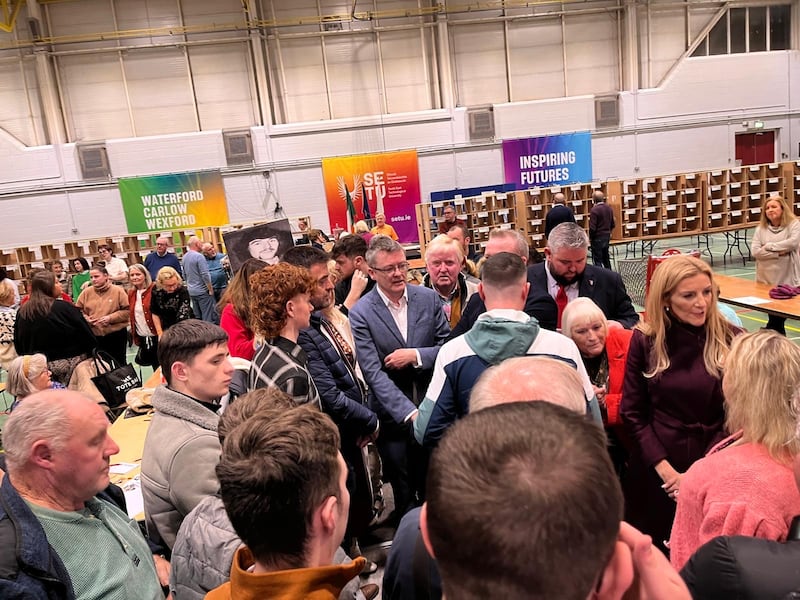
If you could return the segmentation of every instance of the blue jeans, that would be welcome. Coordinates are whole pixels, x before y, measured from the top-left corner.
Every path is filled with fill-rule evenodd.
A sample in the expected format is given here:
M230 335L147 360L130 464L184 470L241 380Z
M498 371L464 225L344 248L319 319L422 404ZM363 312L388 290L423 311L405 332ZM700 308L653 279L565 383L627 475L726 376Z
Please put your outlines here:
M217 311L214 296L207 294L196 296L190 295L193 310L196 318L219 325L220 319L219 315Z

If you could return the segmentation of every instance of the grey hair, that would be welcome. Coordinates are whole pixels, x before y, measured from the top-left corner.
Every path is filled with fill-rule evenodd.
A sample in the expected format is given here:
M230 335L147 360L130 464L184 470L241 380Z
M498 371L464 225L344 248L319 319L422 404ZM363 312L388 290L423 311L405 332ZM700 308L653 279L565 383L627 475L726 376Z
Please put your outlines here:
M145 278L146 286L144 287L149 287L152 283L152 277L148 269L142 264L138 263L133 263L135 264L130 265L129 270L136 270L140 272Z
M561 360L539 356L523 356L508 359L485 370L472 389L470 396L469 407L471 412L505 403L527 401L544 401L561 406L582 415L586 413L586 400L583 384L576 368Z
M607 319L601 308L592 300L587 297L580 297L568 303L563 312L562 319L562 333L567 337L572 338L572 331L573 327L579 324L587 322L593 322L599 319L607 329Z
M33 385L32 381L47 369L47 360L45 355L40 353L30 355L17 357L8 365L8 383L7 381L8 392L18 399L21 399L38 391ZM27 360L27 377L25 373L26 358Z
M548 247L551 252L564 248L575 249L588 249L589 241L587 234L582 227L574 223L561 223L553 229L547 239Z
M405 254L405 252L402 246L391 238L383 235L376 235L371 241L365 256L365 260L370 267L374 267L377 254L381 252L390 253L401 251Z
M55 451L60 451L66 444L72 432L68 417L67 404L63 400L63 391L48 390L31 395L18 405L10 415L3 431L3 444L5 451L7 467L12 471L20 471L30 458L32 447L39 440L47 440ZM92 400L84 396L86 402L94 404ZM70 393L81 396L76 392Z
M489 232L489 239L510 238L515 240L517 247L517 254L525 260L528 259L530 249L524 235L519 231L515 229L494 229Z

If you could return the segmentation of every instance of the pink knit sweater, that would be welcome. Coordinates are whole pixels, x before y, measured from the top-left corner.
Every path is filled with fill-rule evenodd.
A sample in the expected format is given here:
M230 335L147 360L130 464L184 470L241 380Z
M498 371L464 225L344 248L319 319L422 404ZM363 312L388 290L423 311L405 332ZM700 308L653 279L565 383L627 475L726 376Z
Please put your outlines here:
M718 535L741 535L779 541L785 540L792 518L800 513L800 496L790 466L775 461L761 444L745 443L726 447L718 451L713 450L704 458L696 462L683 476L679 490L678 503L670 541L670 556L672 565L680 570L684 564L701 545ZM725 440L717 446L725 446Z

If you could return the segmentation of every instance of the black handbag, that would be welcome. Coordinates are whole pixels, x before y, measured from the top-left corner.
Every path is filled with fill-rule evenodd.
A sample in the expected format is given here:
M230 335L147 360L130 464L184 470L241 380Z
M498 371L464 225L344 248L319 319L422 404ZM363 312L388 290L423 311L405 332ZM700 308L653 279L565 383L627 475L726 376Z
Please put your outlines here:
M125 403L127 391L142 386L142 381L131 363L121 366L106 352L96 349L93 354L94 363L97 375L91 378L111 409L116 408Z
M135 363L141 366L149 366L154 368L158 368L157 354L158 340L158 336L146 336L140 338L140 340L137 353L134 359Z

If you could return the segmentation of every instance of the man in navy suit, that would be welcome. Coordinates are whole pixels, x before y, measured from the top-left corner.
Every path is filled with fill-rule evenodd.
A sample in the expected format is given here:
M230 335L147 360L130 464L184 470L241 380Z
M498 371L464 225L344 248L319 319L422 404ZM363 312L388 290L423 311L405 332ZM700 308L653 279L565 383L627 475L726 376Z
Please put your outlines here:
M563 287L568 302L578 297L590 297L601 309L608 320L617 322L627 329L634 327L639 321L639 316L632 304L621 277L617 272L587 264L589 241L584 229L575 223L561 223L551 232L545 252L546 261L528 267L528 280L530 286L524 310L527 314L536 318L542 328L553 330L558 328L558 308L557 299L559 287ZM451 339L469 330L477 319L486 309L481 299L474 295L462 313L461 319L451 335Z
M407 285L406 277L409 266L402 246L385 236L376 236L371 242L366 258L370 276L377 284L373 290L361 298L351 310L349 316L357 350L358 361L368 386L371 406L382 420L377 445L383 461L385 478L392 484L397 519L416 504L416 496L424 482L424 462L420 449L413 440L412 425L432 375L433 366L440 347L449 333L449 327L435 292L424 287Z

